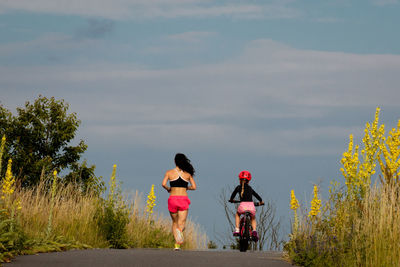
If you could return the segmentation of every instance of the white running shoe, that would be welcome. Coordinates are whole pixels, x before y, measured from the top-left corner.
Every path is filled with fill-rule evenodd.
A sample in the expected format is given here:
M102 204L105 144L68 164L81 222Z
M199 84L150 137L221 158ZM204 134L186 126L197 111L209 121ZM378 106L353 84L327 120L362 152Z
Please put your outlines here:
M181 244L184 242L184 237L182 232L177 228L176 230L177 242Z

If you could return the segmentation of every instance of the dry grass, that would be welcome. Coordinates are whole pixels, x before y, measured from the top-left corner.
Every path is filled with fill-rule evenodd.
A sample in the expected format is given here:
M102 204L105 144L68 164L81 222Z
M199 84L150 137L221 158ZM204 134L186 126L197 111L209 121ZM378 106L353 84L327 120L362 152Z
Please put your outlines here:
M310 221L306 216L301 216L297 233L293 233L287 249L293 260L298 264L313 266L368 266L372 267L379 266L400 266L400 185L386 185L374 186L367 193L365 198L359 203L350 200L344 199L334 203L327 202L327 206L331 205L331 210L314 221Z
M103 247L107 246L107 242L99 234L99 229L94 217L96 213L97 206L100 205L100 199L92 195L83 195L72 185L66 186L59 186L55 196L53 204L52 235L64 237L71 240L75 240L93 247ZM20 215L20 223L25 233L34 238L42 238L46 237L49 217L49 213L51 208L50 194L45 188L43 183L33 189L21 189L16 191L16 198L21 200L22 207Z
M32 239L41 239L46 238L50 209L53 204L52 230L51 236L61 236L68 240L76 241L94 247L102 248L108 246L107 242L101 233L95 218L99 206L103 203L99 197L90 194L84 195L73 185L62 186L58 186L53 203L51 203L51 197L49 192L45 188L44 183L32 189L20 189L16 190L14 197L21 200L21 204L22 208L19 214L19 222L24 232ZM126 228L129 246L134 247L173 247L174 241L171 231L171 219L160 214L154 214L149 218L145 211L145 207L142 195L137 192L135 194L124 197L124 201L129 212L129 222ZM185 233L186 241L183 248L192 249L202 249L206 247L206 243L207 237L198 225L188 220Z
M379 187L374 187L367 196L363 204L363 209L362 216L358 217L354 222L355 233L352 246L356 260L357 266L400 266L400 195L399 197L400 190L399 186L393 186L386 185Z

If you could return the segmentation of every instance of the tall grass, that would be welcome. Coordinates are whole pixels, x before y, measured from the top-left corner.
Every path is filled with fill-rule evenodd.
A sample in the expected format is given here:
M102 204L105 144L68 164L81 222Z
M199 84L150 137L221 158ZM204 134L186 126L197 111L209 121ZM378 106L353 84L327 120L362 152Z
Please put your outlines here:
M20 188L15 191L14 197L21 200L21 204L22 208L19 215L19 222L24 233L32 239L42 239L46 238L46 230L48 226L49 211L53 205L52 214L52 228L51 237L62 237L66 240L87 245L91 247L102 248L108 247L109 245L96 219L99 208L104 204L104 200L93 194L82 194L78 188L72 184L65 185L59 184L56 191L53 201L51 201L51 195L42 181L37 187L29 189ZM126 228L127 247L149 247L172 248L174 244L174 240L171 231L171 220L156 214L149 217L145 210L145 205L143 204L142 195L137 192L131 196L125 195L123 199L129 219ZM196 249L201 249L206 247L206 235L200 230L198 225L189 220L186 232L185 248Z
M323 206L321 213L319 207L311 216L303 214L298 218L296 211L298 206L292 205L295 217L289 242L284 247L293 263L304 266L389 266L400 266L400 119L397 125L397 129L393 128L386 138L383 125L378 124L380 108L377 108L374 121L366 124L362 148L353 145L353 138L351 134L348 151L344 152L341 161L343 165L342 171L346 185L342 188L338 188L338 183L333 183L329 191L329 198ZM376 166L380 166L379 180L371 187L371 178L376 172ZM295 204L294 193L292 199Z
M345 199L329 199L321 216L312 221L304 214L300 216L297 231L292 233L291 239L286 245L285 249L294 263L305 266L400 266L400 185L392 186L386 184L375 186L366 193L366 197L358 203Z
M400 189L399 185L393 186L386 184L377 188L376 185L368 194L362 204L362 215L354 220L354 237L351 244L353 252L355 266L400 266L400 196L399 198Z
M107 242L99 233L99 227L94 219L100 200L98 197L90 194L83 194L73 185L58 185L52 204L50 192L42 181L37 187L28 189L19 188L15 193L15 197L21 200L20 224L24 232L32 239L41 239L46 238L49 214L51 209L51 205L53 205L52 230L51 236L62 236L69 240L73 240L95 247L103 247L107 246Z

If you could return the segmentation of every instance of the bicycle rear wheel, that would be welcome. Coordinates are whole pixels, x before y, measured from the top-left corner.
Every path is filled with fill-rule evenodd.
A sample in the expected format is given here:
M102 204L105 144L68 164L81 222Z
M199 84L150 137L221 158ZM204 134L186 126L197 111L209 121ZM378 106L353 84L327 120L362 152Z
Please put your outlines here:
M248 248L248 240L247 240L243 238L242 237L239 241L240 251L242 252L246 252Z
M243 229L242 229L240 238L239 243L240 251L242 252L246 252L248 248L250 240L250 234L249 230L250 224L250 220L248 216L246 216L244 222L244 224L242 224Z

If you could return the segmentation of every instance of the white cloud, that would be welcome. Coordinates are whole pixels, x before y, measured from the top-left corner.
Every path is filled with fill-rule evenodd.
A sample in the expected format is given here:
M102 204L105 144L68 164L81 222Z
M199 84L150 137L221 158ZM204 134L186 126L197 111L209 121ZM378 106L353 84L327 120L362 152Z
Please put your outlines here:
M57 33L48 33L43 35L36 39L16 43L12 43L0 44L0 56L7 56L5 55L14 56L19 56L23 53L24 54L34 51L43 50L56 50L60 51L65 49L74 50L83 46L83 44L86 44L85 47L88 48L93 45L94 42L90 40L86 40L78 42L75 39L68 35Z
M194 31L190 32L186 32L177 34L168 35L167 38L168 39L174 41L186 42L193 43L197 43L202 41L217 34L216 32L215 32Z
M372 0L372 4L374 5L381 6L385 6L390 5L397 4L400 2L397 0Z
M34 1L28 0L9 1L5 0L0 0L0 13L16 10L21 11L41 13L49 13L69 15L79 15L84 16L99 17L118 20L122 19L165 18L190 17L208 17L229 16L239 18L291 18L299 16L301 13L297 10L288 6L287 2L276 2L272 4L267 4L260 2L256 4L245 4L241 1L223 1L216 5L213 1L205 0L172 0L168 1L160 0L62 0L55 1L51 0L38 0Z
M318 126L297 125L296 127L282 124L307 119L323 119L327 110L334 112L355 107L371 109L371 114L376 106L398 108L400 76L400 55L364 55L296 49L270 40L260 40L249 43L240 56L221 63L174 69L153 70L126 64L112 64L105 62L96 62L81 64L41 66L0 67L1 102L10 105L22 105L24 101L40 94L64 98L83 121L82 133L90 135L91 140L109 140L112 134L114 142L128 139L133 143L164 147L172 147L181 144L203 147L217 147L226 148L234 144L242 144L256 150L275 151L284 154L301 154L338 153L334 140L342 142L355 129L340 124L340 119ZM314 144L315 139L328 143L322 151ZM12 52L17 53L23 46Z
M334 17L318 17L320 18L312 19L312 21L313 21L321 23L342 23L346 21L342 18Z
M305 129L294 129L262 131L254 129L250 130L245 129L239 125L235 125L215 123L203 123L189 122L187 123L157 123L159 124L145 123L106 125L97 124L90 127L86 127L84 134L91 136L100 135L102 140L110 140L117 138L124 141L124 145L129 146L140 144L153 148L166 149L184 147L191 149L195 149L200 147L207 148L216 148L228 151L234 147L244 147L251 151L266 151L273 152L278 155L289 155L293 156L302 155L329 155L333 154L340 155L346 145L343 142L345 137L350 133L361 133L362 129L355 127L336 127L334 126L312 127ZM323 139L326 142L323 148L314 145L314 141ZM338 147L333 141L342 140L343 147Z

